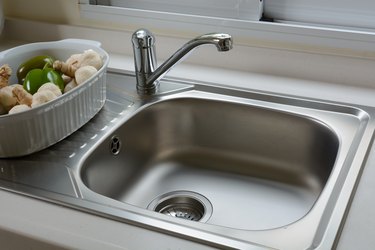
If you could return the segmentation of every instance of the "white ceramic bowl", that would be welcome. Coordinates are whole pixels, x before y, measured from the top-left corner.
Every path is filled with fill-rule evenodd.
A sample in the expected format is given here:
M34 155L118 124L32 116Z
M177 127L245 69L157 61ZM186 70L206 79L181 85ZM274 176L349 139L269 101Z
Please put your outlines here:
M16 71L19 65L28 59L38 55L49 55L60 60L65 60L72 54L81 53L86 50L93 49L101 55L104 63L101 69L92 77L82 84L54 100L40 106L27 111L14 114L0 115L0 158L23 156L42 150L56 143L74 132L82 126L98 113L105 103L106 95L106 69L108 64L109 58L108 54L101 48L101 44L95 41L75 39L68 39L54 42L45 42L28 44L20 46L4 51L0 53L0 66L6 63L11 66L13 73L10 80L11 85L17 83Z

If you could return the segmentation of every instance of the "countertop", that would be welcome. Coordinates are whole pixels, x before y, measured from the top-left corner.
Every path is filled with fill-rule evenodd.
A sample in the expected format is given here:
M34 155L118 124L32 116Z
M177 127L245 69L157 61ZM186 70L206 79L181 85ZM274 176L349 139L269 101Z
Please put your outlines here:
M1 209L0 218L0 240L3 249L57 249L212 249L207 246L150 230L108 219L21 195L0 190ZM170 72L168 76L210 82L255 90L337 102L352 103L375 107L375 87L367 83L350 85L337 82L330 82L299 78L248 71L205 66L193 63L186 63L178 66ZM375 249L375 209L375 181L375 148L372 144L357 188L336 249L344 250L361 249ZM116 71L133 70L133 60L131 56L112 52L109 67ZM5 49L24 42L13 36L0 42L0 50ZM375 67L374 61L366 60L366 67ZM375 77L373 81L375 85Z

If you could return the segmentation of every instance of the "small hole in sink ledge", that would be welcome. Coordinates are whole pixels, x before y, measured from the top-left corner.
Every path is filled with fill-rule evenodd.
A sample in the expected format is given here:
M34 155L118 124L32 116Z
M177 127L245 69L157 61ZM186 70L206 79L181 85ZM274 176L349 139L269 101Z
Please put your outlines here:
M121 147L121 143L122 145L120 138L116 136L113 136L110 141L110 153L114 155L118 155L120 153Z

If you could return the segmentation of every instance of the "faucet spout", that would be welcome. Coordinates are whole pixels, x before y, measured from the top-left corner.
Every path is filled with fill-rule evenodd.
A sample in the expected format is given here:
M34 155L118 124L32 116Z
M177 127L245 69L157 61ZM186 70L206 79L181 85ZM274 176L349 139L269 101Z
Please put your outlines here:
M146 30L142 29L135 32L132 38L134 54L136 76L137 80L137 89L140 94L150 94L155 92L159 84L159 80L192 50L201 45L212 44L216 46L219 52L228 51L233 47L232 37L230 35L221 33L215 33L202 35L189 41L178 50L160 66L156 69L156 61L155 48L154 44L155 40L152 34Z

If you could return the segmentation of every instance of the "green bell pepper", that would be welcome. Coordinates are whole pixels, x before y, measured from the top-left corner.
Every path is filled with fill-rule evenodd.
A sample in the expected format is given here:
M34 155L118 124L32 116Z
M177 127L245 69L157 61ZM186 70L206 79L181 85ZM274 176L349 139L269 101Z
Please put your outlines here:
M33 69L53 68L52 67L54 60L52 57L45 55L40 55L32 58L31 58L20 65L17 71L17 76L19 84L23 85L26 76L29 71Z
M58 86L63 93L64 87L64 82L60 74L56 71L50 68L45 68L43 69L33 69L28 72L23 83L23 88L31 94L33 94L37 92L37 91L44 83L51 82Z

